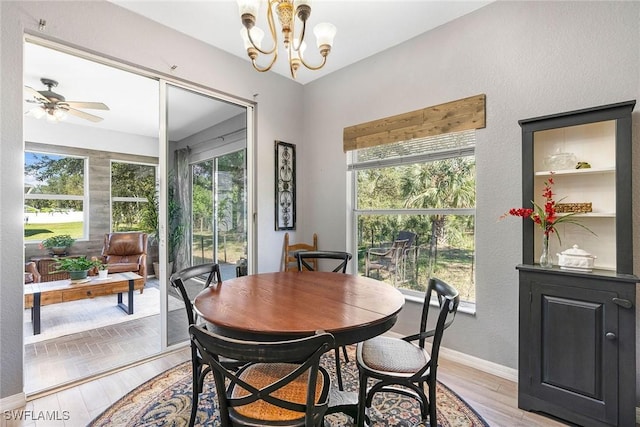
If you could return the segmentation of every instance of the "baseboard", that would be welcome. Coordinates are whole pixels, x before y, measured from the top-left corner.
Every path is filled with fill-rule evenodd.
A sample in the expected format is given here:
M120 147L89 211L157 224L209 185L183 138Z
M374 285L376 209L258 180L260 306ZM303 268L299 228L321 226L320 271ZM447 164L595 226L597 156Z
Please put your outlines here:
M17 394L0 399L0 413L7 411L23 408L26 404L26 396L24 392Z
M472 356L467 354L446 348L442 347L440 349L441 358L442 357L452 361L477 369L486 373L494 375L507 380L512 381L517 383L518 379L518 370L511 368L492 362Z

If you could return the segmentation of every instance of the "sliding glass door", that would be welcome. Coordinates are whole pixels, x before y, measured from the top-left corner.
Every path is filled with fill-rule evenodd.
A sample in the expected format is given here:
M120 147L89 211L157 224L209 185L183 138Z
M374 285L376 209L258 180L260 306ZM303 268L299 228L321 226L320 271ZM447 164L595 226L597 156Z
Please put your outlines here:
M167 164L166 185L161 193L166 195L166 245L167 275L193 265L215 262L220 265L224 281L235 276L236 266L239 262L246 263L248 258L247 245L248 239L247 154L248 116L247 107L185 88L167 84L166 90L167 140ZM167 290L168 323L167 344L171 345L188 339L186 320L186 314L177 302L172 289ZM202 288L202 283L194 280L187 283L188 293L193 296Z

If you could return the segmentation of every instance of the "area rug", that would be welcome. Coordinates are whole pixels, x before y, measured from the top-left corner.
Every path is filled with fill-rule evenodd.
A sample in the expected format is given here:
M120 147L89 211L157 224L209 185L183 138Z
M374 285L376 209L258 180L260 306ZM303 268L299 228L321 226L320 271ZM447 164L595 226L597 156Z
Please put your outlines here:
M119 426L134 427L168 426L180 427L188 425L191 407L191 362L184 362L141 385L116 402L88 425L93 427ZM371 426L399 427L403 426L428 426L421 421L419 408L416 402L406 397L389 393L377 393L370 411ZM458 395L442 383L438 383L437 391L438 425L442 427L488 427L486 421ZM212 381L206 381L204 393L200 397L197 425L204 426L220 426L217 401ZM342 372L345 390L356 392L358 385L357 367L355 365L355 346L348 346L349 361ZM342 414L331 414L325 418L325 427L352 426L354 421ZM323 357L323 366L331 372L335 369L333 355Z
M30 309L25 309L23 316L23 333L25 344L30 344L119 323L125 322L157 314L160 312L160 289L153 287L146 287L141 295L139 291L134 291L134 313L130 316L117 306L117 295L110 295L93 298L48 305L41 307L41 333L33 336L33 326ZM169 311L185 307L182 301L169 295ZM123 297L126 302L126 293Z

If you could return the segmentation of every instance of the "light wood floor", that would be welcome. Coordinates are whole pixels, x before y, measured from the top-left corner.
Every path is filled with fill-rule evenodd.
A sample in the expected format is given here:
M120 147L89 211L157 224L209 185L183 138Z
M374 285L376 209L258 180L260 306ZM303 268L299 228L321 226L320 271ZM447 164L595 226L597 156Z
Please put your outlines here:
M18 426L31 427L84 426L114 402L132 389L167 369L190 358L188 346L147 362L62 390L43 396L37 396L28 402L24 409L31 412L27 420L17 421L8 421L6 413L0 414L0 427L11 427ZM438 378L464 399L492 426L501 426L510 427L521 426L534 427L539 426L550 427L567 425L544 416L523 411L517 408L517 384L451 361L441 360ZM46 415L52 415L60 420L32 420Z

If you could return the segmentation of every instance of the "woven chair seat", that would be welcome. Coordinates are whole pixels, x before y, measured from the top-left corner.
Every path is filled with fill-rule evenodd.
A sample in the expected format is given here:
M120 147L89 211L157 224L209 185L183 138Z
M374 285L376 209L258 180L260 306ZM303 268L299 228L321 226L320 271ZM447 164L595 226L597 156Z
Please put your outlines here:
M296 369L297 365L285 363L276 363L262 364L258 363L250 366L239 375L241 379L259 389L263 388L281 379ZM288 421L304 418L305 414L279 407L262 400L258 400L250 404L233 408L237 413L248 418L271 421ZM308 373L305 373L289 384L273 393L274 397L284 400L305 405L307 396ZM315 401L319 402L324 385L323 376L319 374L315 394ZM240 386L235 386L232 391L232 397L237 398L251 394Z
M424 367L430 359L428 352L415 345L401 339L379 336L362 343L362 358L360 362L368 368L372 370L391 373L412 375Z

